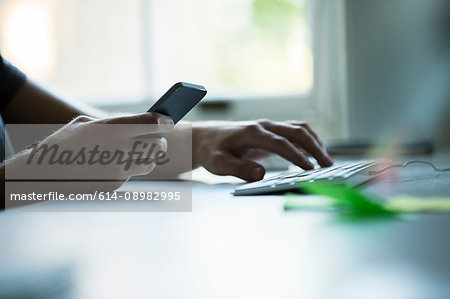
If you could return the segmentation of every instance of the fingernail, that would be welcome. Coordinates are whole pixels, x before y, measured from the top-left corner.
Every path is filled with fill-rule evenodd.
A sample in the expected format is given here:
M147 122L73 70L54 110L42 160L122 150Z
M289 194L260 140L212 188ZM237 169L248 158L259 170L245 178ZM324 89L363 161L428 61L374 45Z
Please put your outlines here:
M257 181L262 179L264 175L264 169L263 169L260 167L254 167L251 172L251 173L250 177L251 181Z
M158 117L158 124L160 124L173 125L174 123L171 117L164 115L160 114Z

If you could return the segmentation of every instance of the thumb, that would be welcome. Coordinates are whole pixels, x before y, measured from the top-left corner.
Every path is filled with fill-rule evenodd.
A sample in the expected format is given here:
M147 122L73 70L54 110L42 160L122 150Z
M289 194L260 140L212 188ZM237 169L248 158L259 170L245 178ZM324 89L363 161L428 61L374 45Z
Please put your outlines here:
M98 120L97 122L101 123L114 124L151 124L158 125L156 124L165 125L174 125L173 120L168 116L161 114L153 112L147 112L143 113L130 115L119 116Z
M209 169L211 172L220 175L230 175L235 176L250 182L261 180L264 176L265 170L263 166L253 161L240 159L230 154L218 154L213 158L212 169Z
M114 125L114 129L118 135L137 136L148 134L157 133L167 133L173 130L174 124L172 119L168 116L163 115L158 113L151 113L147 112L145 113L100 119L92 122L94 124L103 124Z

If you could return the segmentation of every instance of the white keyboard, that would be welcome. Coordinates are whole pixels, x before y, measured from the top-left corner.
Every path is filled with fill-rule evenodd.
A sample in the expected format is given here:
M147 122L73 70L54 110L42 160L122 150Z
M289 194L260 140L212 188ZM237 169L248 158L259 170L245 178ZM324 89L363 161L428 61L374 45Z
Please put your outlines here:
M256 182L245 184L236 188L233 194L237 196L242 195L252 195L276 193L291 191L299 191L298 182L305 182L324 181L335 184L343 184L349 186L355 186L363 183L374 177L369 173L369 169L379 163L379 161L369 160L360 160L356 161L336 162L333 166L322 168L316 168L312 170L290 170Z

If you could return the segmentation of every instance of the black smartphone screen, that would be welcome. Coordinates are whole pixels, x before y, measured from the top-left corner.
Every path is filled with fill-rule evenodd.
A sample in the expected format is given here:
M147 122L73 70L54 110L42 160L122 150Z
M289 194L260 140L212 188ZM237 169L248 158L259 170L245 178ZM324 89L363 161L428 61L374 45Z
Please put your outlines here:
M170 88L147 112L155 112L169 116L172 118L175 124L180 120L199 102L203 99L207 92L204 86L198 85L183 82L179 82Z

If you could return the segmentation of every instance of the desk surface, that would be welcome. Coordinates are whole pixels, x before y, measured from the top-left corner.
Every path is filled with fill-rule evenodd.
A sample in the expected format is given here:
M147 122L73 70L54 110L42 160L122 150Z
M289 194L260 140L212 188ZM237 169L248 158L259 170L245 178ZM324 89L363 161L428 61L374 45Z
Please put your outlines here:
M234 197L229 194L235 186L231 183L209 184L194 182L193 187L193 213L0 213L0 238L2 246L0 257L0 298L260 298L450 298L450 214L411 215L398 220L374 221L355 223L336 222L331 214L314 212L287 212L283 211L284 197L278 196ZM419 194L431 189L437 194L450 194L450 174L427 177L428 183L420 184L411 180L398 184L396 192ZM129 182L130 186L157 183Z

